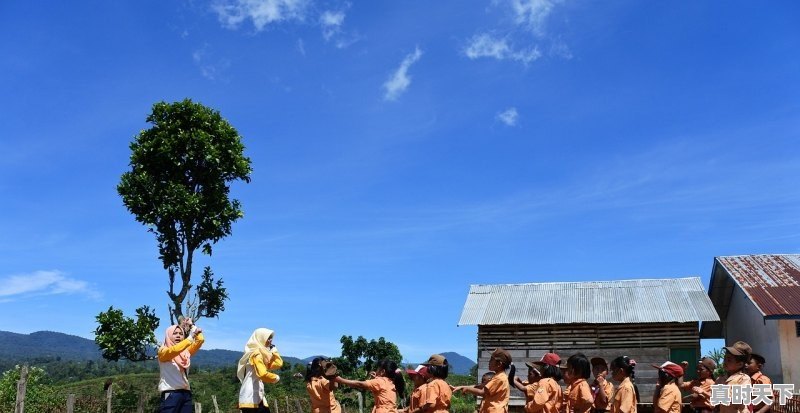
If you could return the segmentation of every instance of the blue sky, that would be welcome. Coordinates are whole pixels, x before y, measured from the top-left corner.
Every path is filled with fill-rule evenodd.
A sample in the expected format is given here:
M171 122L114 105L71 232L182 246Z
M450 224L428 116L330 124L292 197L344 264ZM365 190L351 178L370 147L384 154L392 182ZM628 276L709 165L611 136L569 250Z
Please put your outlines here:
M240 131L253 165L252 183L233 186L246 214L207 262L225 279L231 298L219 320L203 320L210 348L241 349L254 327L274 328L278 345L286 355L337 354L341 334L384 337L398 344L407 361L423 361L431 352L454 351L475 358L475 327L455 327L470 284L701 276L707 286L714 255L800 252L800 202L798 142L800 131L800 5L796 2L580 2L567 0L407 1L195 0L184 2L0 2L0 111L4 123L0 137L0 310L4 315L0 329L25 333L47 329L92 338L95 315L113 305L128 312L145 303L166 317L167 278L158 261L154 238L125 210L114 187L128 166L129 145L155 102L189 98L215 108Z

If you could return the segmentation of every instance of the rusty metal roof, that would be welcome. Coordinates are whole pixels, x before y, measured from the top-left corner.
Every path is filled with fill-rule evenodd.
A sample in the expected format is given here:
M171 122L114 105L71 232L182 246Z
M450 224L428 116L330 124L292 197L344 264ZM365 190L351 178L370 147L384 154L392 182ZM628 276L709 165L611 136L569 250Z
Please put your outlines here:
M471 285L458 325L539 324L595 323L599 324L720 321L717 313L698 277L670 279L650 279L592 282L565 282L486 285Z
M719 303L712 291L716 285L721 285L717 277L723 275L717 269L722 269L743 291L750 299L765 318L793 318L800 317L800 254L774 254L770 255L753 255L716 257L710 287L710 295L716 305L727 308L730 303ZM730 295L721 297L724 302L724 298L730 299Z

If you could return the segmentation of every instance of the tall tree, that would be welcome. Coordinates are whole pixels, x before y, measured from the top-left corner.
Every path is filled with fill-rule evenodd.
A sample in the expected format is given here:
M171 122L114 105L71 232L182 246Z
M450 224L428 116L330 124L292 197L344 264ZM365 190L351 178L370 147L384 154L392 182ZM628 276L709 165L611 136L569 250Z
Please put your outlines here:
M170 320L175 323L184 316L196 319L203 317L216 317L221 312L228 297L221 279L215 280L211 267L205 267L201 282L190 297L195 253L199 251L210 256L214 244L231 233L233 223L243 216L240 201L230 198L230 183L237 181L250 182L251 160L244 155L244 146L238 133L217 111L187 99L176 103L157 102L146 120L153 126L139 133L131 144L130 171L124 173L117 188L125 206L156 238L160 259L168 275L168 289ZM121 346L122 342L110 336L115 330L113 325L104 325L102 321L116 319L102 312L97 318L100 325L96 331L99 345ZM144 307L137 310L138 320L125 319L129 323L152 322L153 313ZM145 341L154 341L154 337L138 337Z

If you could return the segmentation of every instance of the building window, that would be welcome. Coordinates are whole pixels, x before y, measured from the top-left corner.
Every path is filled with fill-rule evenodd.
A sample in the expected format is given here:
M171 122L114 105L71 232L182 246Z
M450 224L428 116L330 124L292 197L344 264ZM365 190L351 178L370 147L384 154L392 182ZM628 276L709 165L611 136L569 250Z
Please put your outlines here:
M796 336L799 337L800 337L800 321L796 321Z

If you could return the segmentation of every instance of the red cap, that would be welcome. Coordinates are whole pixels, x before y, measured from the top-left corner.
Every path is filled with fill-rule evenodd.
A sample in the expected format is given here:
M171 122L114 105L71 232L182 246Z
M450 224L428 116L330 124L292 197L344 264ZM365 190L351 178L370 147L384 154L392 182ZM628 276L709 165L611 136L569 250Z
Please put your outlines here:
M555 353L546 353L546 354L542 356L541 360L539 361L534 362L534 364L545 365L557 366L560 362L561 360L559 356Z
M659 366L655 364L651 365L655 368L662 370L666 373L675 378L680 377L684 375L684 371L682 367L675 363L668 361Z
M406 372L409 376L413 375L417 375L417 374L427 379L429 376L427 367L423 365L419 365L414 369L406 369Z

